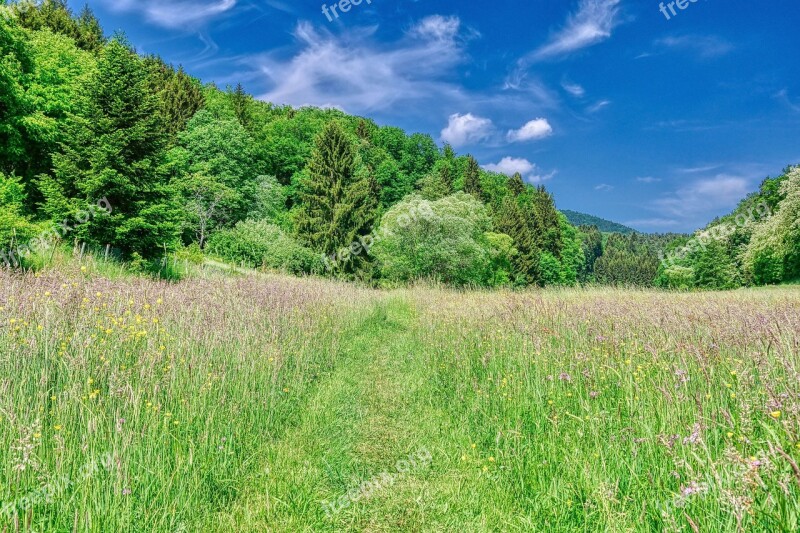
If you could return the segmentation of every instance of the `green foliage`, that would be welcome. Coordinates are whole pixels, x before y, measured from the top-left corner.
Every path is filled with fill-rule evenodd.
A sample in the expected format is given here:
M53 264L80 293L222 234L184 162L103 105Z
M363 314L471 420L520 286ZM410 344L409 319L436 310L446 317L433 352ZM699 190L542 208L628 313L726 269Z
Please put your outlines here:
M373 222L377 201L374 179L363 172L358 172L354 142L338 122L331 122L317 139L316 146L308 167L308 177L302 181L300 193L302 204L296 220L297 232L307 244L326 255L336 254L339 249L349 246L359 236L368 232Z
M578 229L571 225L563 214L559 213L560 226L563 243L561 259L560 283L566 285L573 285L577 283L579 275L585 260L584 253L582 246L582 237Z
M48 30L56 34L63 35L73 40L80 49L98 54L106 42L101 26L87 4L78 16L74 16L68 5L67 0L44 0L38 4L27 0L14 5L18 20L21 26L31 30Z
M621 224L590 215L569 210L560 210L567 218L571 224L578 226L596 226L601 232L608 233L617 233L628 234L635 233L635 230Z
M0 16L0 171L14 172L16 168L25 158L25 147L27 134L25 121L32 109L26 94L26 86L34 67L30 48L22 32L16 24L14 19Z
M31 53L36 66L30 80L27 95L30 105L36 112L24 120L28 134L25 159L20 166L19 173L30 181L32 177L50 171L52 167L51 154L57 151L60 144L65 141L72 115L79 112L79 104L84 88L91 82L96 70L97 60L94 55L76 47L72 39L62 34L56 34L46 30L29 32L29 41ZM36 202L42 201L38 191L34 191Z
M777 206L777 212L757 226L753 233L752 238L744 253L745 272L755 284L771 284L800 279L800 216L800 166L789 170L781 186L782 199Z
M536 283L541 283L540 258L541 251L534 238L531 225L525 217L523 210L518 199L512 196L507 196L504 200L500 209L495 212L494 219L495 229L511 237L517 252L512 259L514 270L513 277L517 285L526 285Z
M279 183L275 177L271 176L259 176L254 183L252 203L248 212L248 218L256 220L268 220L280 224L287 224L286 207L287 195L286 188Z
M257 151L253 139L236 119L215 119L209 111L201 110L189 121L187 129L178 136L178 145L168 155L174 177L173 185L181 196L184 209L184 220L187 228L191 228L202 248L208 234L221 225L232 225L244 219L252 208L256 193L257 179L263 168L256 156Z
M483 189L481 184L480 175L481 171L477 161L474 157L469 156L468 161L468 165L465 173L463 191L472 195L479 200L483 198Z
M583 255L583 260L578 271L578 281L585 282L593 280L596 260L603 255L603 236L597 226L580 226L581 247Z
M209 238L208 251L236 264L244 264L251 267L263 267L295 274L319 272L322 267L320 256L296 241L277 226L267 221L258 221L249 220L238 223L234 228L219 231Z
M78 236L90 244L98 246L109 244L127 255L136 252L146 259L157 257L175 245L178 228L178 212L172 191L167 187L163 167L166 138L159 116L157 97L147 90L147 72L140 58L119 40L113 40L102 50L96 73L85 87L81 116L72 115L67 139L62 144L63 153L54 155L55 180L51 185L46 203L62 204L65 198L75 211L102 198L107 198L114 211L93 217L79 228Z
M597 282L605 284L623 286L652 286L659 271L659 261L657 253L657 241L635 233L630 235L612 234L608 237L603 256L595 261L595 277Z
M515 272L514 269L514 259L518 255L518 251L514 246L514 241L510 236L500 233L486 232L484 237L489 249L490 259L489 277L487 281L488 285L493 287L508 286L513 285Z
M561 263L558 258L557 258L548 251L541 252L540 261L540 283L543 285L555 285L560 283L562 278L561 273Z
M20 178L5 175L0 172L0 267L5 266L6 262L13 264L20 259L14 259L10 257L13 252L11 248L26 244L34 235L36 228L22 214L23 204L26 198L23 185Z
M493 259L490 245L485 234L490 231L491 222L484 206L471 195L460 192L451 196L432 202L413 195L389 210L384 216L378 233L380 238L371 250L379 263L381 275L386 279L406 282L418 279L428 278L459 286L472 285L485 286L496 280L490 271L490 265ZM509 242L501 243L497 237L493 237L495 259L502 263L506 260L500 257L505 246L505 255L510 256Z

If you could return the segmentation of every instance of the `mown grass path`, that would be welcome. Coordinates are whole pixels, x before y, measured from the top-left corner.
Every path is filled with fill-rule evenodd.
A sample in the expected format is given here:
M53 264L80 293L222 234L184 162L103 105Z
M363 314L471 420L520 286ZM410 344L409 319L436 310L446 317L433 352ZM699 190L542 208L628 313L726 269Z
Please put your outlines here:
M264 463L263 485L238 502L234 508L218 517L220 529L240 530L301 531L380 531L459 530L465 516L457 517L446 501L461 501L480 523L480 506L469 500L473 490L448 467L456 450L453 443L467 444L470 440L452 424L443 407L431 400L429 375L414 334L416 317L413 308L398 296L381 302L365 313L357 326L345 332L341 362L308 399L295 426L278 441L268 446ZM334 503L334 508L323 506L324 501Z

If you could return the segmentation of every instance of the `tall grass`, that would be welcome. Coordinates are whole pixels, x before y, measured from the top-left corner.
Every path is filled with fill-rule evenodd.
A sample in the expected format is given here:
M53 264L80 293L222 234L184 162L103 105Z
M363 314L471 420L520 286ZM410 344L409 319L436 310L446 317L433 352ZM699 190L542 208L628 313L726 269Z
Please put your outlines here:
M272 276L212 277L168 283L121 276L113 279L73 266L23 275L0 274L0 531L654 531L793 531L798 529L800 384L800 292L795 288L695 294L600 289L510 293L460 293L437 289L370 291L339 283ZM395 475L395 464L421 451L430 452L430 462ZM358 488L388 472L393 482L367 492ZM344 502L334 513L321 502Z

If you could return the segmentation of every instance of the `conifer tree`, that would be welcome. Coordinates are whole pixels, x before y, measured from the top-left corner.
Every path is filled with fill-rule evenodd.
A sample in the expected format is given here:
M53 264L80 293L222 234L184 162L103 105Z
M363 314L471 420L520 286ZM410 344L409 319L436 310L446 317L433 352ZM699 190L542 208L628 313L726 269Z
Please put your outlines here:
M231 100L235 116L240 123L244 128L249 130L252 125L252 118L250 108L252 97L245 92L243 87L240 82L231 94Z
M525 189L525 184L522 177L520 173L516 172L510 179L508 183L509 189L514 196L519 196L524 193Z
M78 237L98 246L110 244L128 255L136 253L145 258L155 258L175 243L177 235L177 211L162 168L166 140L158 109L157 97L148 90L147 71L141 61L128 46L116 39L103 48L95 75L86 85L82 116L73 116L66 140L62 145L62 153L53 156L55 180L45 180L46 203L56 206L68 206L77 211L105 197L112 208L111 214L98 213L80 226Z
M514 246L518 252L512 260L519 281L523 284L539 283L539 262L540 250L534 235L517 198L508 195L503 201L495 220L497 230L510 236L514 241Z
M483 192L480 180L480 167L475 157L469 156L464 182L464 191L482 201Z
M337 254L343 248L348 247L360 236L367 233L374 220L377 201L375 180L365 167L358 168L353 143L339 123L334 121L328 124L318 138L307 170L307 176L300 184L301 207L296 220L297 232L310 246L327 255Z

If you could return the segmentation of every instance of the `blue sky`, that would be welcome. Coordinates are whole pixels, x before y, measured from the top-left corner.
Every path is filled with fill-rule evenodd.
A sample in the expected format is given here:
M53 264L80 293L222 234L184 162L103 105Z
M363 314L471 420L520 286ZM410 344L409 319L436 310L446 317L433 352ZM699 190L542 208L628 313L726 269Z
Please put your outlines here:
M794 0L681 0L684 11L652 0L595 0L459 1L365 0L327 18L320 0L89 0L108 33L121 28L141 53L156 53L205 81L223 86L239 82L258 98L284 104L330 106L451 142L459 153L473 153L485 168L508 172L521 171L531 183L543 183L554 193L559 208L582 211L628 224L642 231L691 231L730 209L765 178L800 160L800 5Z

